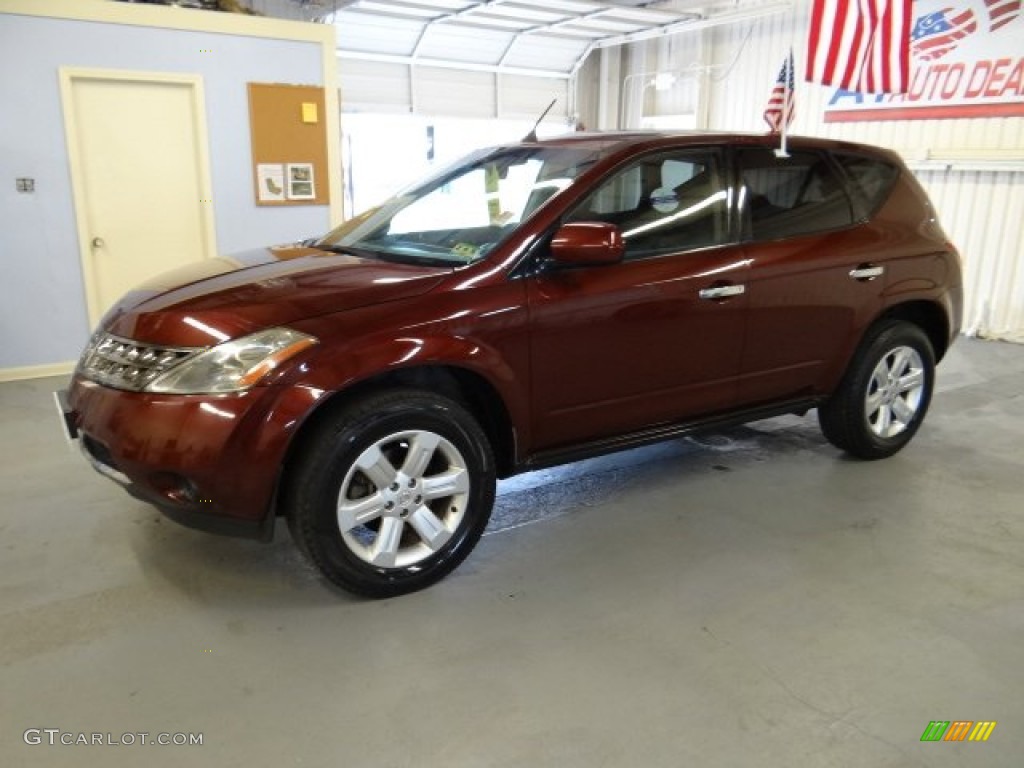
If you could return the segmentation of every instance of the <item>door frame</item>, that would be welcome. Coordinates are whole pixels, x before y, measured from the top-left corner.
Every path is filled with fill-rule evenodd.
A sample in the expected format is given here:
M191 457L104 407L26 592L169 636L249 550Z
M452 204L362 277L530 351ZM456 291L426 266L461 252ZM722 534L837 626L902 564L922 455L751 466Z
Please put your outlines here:
M217 253L204 92L202 76L176 73L69 67L59 67L61 99L65 130L65 138L69 161L72 194L83 282L90 326L95 327L101 318L104 309L100 300L98 282L95 278L92 251L90 245L88 219L89 202L84 183L84 170L79 151L79 127L74 104L74 85L82 81L106 81L173 84L188 86L192 100L193 133L196 149L195 161L201 196L199 200L202 242L201 258L209 258Z

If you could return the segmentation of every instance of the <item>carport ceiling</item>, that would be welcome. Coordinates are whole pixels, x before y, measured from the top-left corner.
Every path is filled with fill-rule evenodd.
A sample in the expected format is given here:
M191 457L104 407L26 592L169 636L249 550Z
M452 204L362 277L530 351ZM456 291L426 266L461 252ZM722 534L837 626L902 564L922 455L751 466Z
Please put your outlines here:
M511 74L569 78L576 72L589 53L596 49L747 20L788 10L792 3L788 0L674 0L664 3L646 3L627 0L595 2L588 0L352 0L323 19L337 24L340 58L477 70Z

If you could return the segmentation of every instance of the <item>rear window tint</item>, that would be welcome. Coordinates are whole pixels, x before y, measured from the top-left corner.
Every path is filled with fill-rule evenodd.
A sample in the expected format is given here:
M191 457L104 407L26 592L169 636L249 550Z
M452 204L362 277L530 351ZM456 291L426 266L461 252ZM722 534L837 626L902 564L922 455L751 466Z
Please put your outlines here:
M862 198L866 214L869 215L881 207L891 190L898 174L898 169L894 166L878 159L857 155L837 154L833 156L840 165L850 181L855 193Z
M743 209L745 237L759 240L772 240L841 228L855 223L851 202L842 181L824 156L814 152L795 152L786 157L778 157L771 149L746 149L739 152L739 167L745 190Z

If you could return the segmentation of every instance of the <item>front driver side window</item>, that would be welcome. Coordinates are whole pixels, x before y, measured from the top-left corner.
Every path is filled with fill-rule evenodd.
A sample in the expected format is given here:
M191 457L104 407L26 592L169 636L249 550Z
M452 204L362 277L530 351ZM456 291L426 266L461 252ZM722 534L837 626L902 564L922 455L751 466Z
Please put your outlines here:
M678 152L653 155L630 165L613 175L585 200L567 217L567 221L600 221L615 224L623 232L626 260L648 257L718 245L725 242L727 229L727 197L716 152Z

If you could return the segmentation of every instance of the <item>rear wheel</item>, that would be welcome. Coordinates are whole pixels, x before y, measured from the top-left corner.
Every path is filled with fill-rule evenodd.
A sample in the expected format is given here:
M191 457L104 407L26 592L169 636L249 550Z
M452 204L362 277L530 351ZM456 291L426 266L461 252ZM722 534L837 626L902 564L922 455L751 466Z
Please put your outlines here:
M933 391L935 366L933 349L927 335L917 325L897 320L881 323L871 331L854 357L837 391L818 410L820 426L828 440L851 455L864 459L885 458L897 452L911 440L925 417Z
M289 526L300 548L329 580L351 592L372 597L387 597L414 591L432 584L454 569L473 549L489 519L496 487L494 465L488 441L473 417L458 403L440 396L414 390L397 390L363 399L335 413L318 426L298 458L288 485Z

